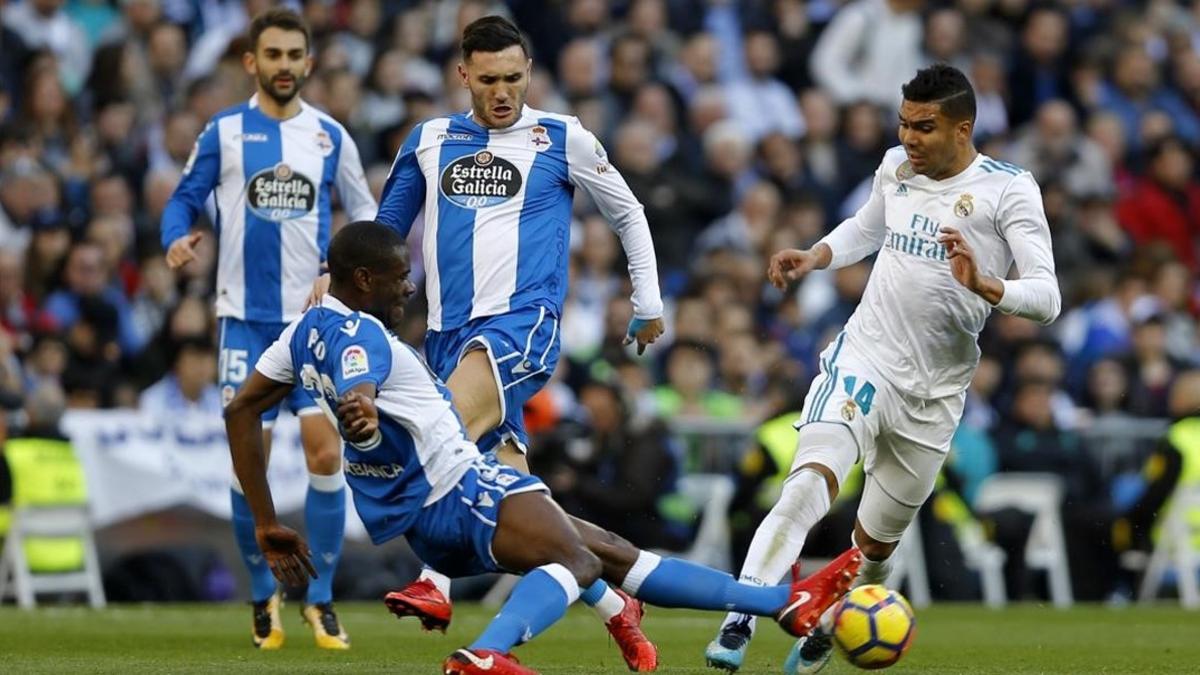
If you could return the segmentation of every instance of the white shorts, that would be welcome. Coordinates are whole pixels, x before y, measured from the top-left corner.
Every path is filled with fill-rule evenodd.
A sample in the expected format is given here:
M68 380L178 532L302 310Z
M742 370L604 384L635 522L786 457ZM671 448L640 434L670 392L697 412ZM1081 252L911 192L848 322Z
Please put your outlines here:
M813 382L796 426L800 433L793 469L809 463L823 464L834 471L840 486L856 461L863 461L865 481L857 518L868 535L879 542L897 542L921 505L931 493L963 411L965 392L936 399L915 398L896 389L847 343L844 332L821 353L820 372ZM831 437L827 424L845 426L857 446L852 452L824 440Z

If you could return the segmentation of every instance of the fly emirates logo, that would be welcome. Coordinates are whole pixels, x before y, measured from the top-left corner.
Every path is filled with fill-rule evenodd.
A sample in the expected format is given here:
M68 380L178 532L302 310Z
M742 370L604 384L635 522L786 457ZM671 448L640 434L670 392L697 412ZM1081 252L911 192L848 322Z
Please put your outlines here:
M948 260L946 247L935 240L941 223L926 216L914 213L910 222L910 232L900 232L890 229L887 232L884 243L884 247L909 255L942 261Z

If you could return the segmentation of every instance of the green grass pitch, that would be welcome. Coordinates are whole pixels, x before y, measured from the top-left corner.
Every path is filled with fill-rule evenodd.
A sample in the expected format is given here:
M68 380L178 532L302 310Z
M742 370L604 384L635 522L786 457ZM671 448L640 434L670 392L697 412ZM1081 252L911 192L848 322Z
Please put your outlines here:
M319 652L299 619L296 603L283 608L288 641L282 652L258 653L249 644L249 608L244 605L186 605L122 606L99 612L76 608L47 608L28 613L10 607L0 608L0 673L170 673L189 672L438 673L441 658L476 635L494 612L475 605L457 604L453 625L447 636L422 634L414 620L396 621L380 603L343 603L338 609L354 643L351 651L342 653ZM918 612L918 633L912 650L890 673L1200 673L1200 614L1169 607L1113 609L1086 607L1065 611L1027 605L994 612L977 606L940 605ZM599 622L585 608L574 608L562 622L517 652L525 663L548 675L622 673L627 671ZM719 615L650 608L644 627L661 648L661 673L718 673L704 667L703 650L718 624ZM777 673L790 640L774 625L763 623L741 673ZM854 673L851 666L836 660L827 673Z

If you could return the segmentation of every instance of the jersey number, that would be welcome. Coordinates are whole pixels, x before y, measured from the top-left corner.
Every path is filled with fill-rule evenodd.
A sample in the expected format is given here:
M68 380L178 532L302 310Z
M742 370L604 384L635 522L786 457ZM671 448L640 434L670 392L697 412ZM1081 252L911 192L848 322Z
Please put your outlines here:
M222 382L235 383L242 383L248 375L248 350L222 349L219 354L219 361L218 368Z
M855 394L854 390L857 383L857 376L849 375L844 378L844 384L845 390L848 396L852 396L854 401L862 411L863 415L869 414L872 404L876 389L871 383L865 381Z

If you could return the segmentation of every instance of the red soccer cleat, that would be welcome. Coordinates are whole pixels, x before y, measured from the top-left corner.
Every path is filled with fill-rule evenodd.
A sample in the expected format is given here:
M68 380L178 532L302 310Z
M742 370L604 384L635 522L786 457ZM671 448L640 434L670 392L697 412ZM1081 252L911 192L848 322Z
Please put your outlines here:
M792 566L793 579L788 604L778 612L776 620L785 631L796 637L805 637L816 627L823 613L848 591L855 578L862 561L861 553L857 547L852 547L817 572L804 579L800 579L800 567L798 563Z
M644 614L643 603L618 589L613 589L624 601L625 605L621 612L610 619L605 625L619 648L630 672L654 672L657 667L657 648L645 635L641 629L641 621Z
M388 592L383 601L390 611L399 618L414 616L420 620L423 629L427 631L439 630L445 634L452 617L452 605L431 580L421 579L410 584L401 590Z
M456 651L445 659L442 671L444 675L538 675L537 671L521 666L515 656L492 650L463 648Z

